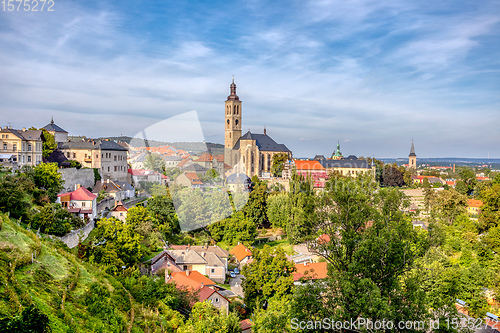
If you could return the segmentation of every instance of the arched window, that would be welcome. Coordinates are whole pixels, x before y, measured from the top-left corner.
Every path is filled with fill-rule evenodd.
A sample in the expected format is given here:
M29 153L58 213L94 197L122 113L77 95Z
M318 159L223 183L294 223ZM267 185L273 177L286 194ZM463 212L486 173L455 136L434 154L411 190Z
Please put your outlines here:
M236 110L237 106L235 105L233 108L233 114L236 114Z
M231 133L229 133L229 138L231 138Z

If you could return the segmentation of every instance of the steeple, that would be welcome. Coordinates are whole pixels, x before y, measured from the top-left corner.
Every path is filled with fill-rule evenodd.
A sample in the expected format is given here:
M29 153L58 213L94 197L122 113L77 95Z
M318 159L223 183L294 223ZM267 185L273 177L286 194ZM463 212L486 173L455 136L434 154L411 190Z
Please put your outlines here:
M230 94L227 99L228 101L231 100L239 100L239 98L236 94L236 84L234 82L234 77L230 86Z
M50 124L54 124L53 116L52 115Z
M413 139L412 138L412 143L410 152L409 156L416 156L415 152Z
M337 147L335 152L332 155L331 159L338 160L339 160L343 158L342 154L340 150L340 145L339 140L337 146Z

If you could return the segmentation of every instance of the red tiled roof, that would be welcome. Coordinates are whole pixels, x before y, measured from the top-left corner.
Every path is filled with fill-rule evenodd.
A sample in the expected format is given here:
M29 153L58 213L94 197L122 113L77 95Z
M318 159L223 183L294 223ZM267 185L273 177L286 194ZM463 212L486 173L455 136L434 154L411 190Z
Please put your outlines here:
M181 167L185 166L190 160L186 158L184 159L176 166L180 168Z
M480 200L474 199L468 199L468 207L481 207L483 204L484 203Z
M207 153L203 153L196 161L197 162L210 162L212 161L212 157L211 155Z
M172 278L171 281L175 281L177 286L189 288L194 289L200 289L203 282L203 286L211 286L216 284L214 282L197 271L190 271L188 276L186 271L179 272L173 273L171 275Z
M145 175L145 170L143 169L128 169L128 173L132 175Z
M311 279L323 279L327 277L327 262L320 262L318 263L309 263L297 264L295 265L296 271L293 278L297 282L300 278Z
M323 171L326 169L318 162L320 161L312 160L294 160L295 165L297 170L310 170Z
M240 328L242 331L245 330L250 329L253 324L251 320L250 319L246 319L241 321L240 322Z
M320 244L322 244L330 242L330 236L327 234L323 234L318 237L317 242Z
M200 179L199 179L197 174L193 172L186 172L185 174L186 176L190 181L193 185L199 185L203 184Z
M251 251L245 246L242 244L237 245L237 246L230 250L230 254L234 255L237 259L239 261L243 260L243 259L252 255Z
M120 200L119 202L117 202L116 206L111 210L113 211L128 211L128 210L123 204Z
M98 197L96 195L92 193L84 187L83 186L72 192L62 193L63 194L58 194L58 198L59 197L70 195L70 200L87 201L91 201Z

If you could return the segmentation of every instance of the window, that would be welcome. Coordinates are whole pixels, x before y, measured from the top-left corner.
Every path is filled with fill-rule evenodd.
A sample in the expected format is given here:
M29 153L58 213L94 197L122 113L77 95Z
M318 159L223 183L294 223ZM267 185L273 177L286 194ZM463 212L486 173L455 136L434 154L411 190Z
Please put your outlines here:
M28 144L28 151L31 151L32 149L32 145L30 144Z
M3 145L3 149L6 150L7 150L7 143L4 143Z
M86 207L86 203L84 202L82 202L81 206L84 207Z
M69 157L70 159L70 153L68 152L66 154L68 159Z
M27 157L27 162L31 162L31 157L29 154Z
M117 166L114 166L114 170L116 173L117 170Z
M73 153L73 158L76 158L76 153Z
M13 150L16 151L17 151L17 145L15 142L13 145Z
M215 269L212 268L211 270L211 274L214 274L215 273Z
M98 154L97 155L96 153L95 158L98 159Z
M87 155L86 153L84 158L87 159Z
M108 165L108 173L110 171L110 167Z
M117 156L115 154L114 158L114 161L117 161Z
M215 303L219 303L219 298L215 298Z

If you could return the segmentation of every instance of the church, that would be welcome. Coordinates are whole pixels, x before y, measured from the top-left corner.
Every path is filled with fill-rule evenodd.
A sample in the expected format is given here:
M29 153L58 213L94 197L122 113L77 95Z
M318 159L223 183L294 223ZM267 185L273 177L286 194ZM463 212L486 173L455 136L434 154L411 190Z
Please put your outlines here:
M230 94L225 102L225 143L224 160L227 165L231 166L233 173L243 173L250 177L255 176L266 178L271 176L272 159L275 154L282 153L287 154L289 159L292 160L292 152L283 144L278 144L268 135L265 128L263 134L256 134L249 131L242 136L242 102L236 94L236 85L233 80L230 86Z

